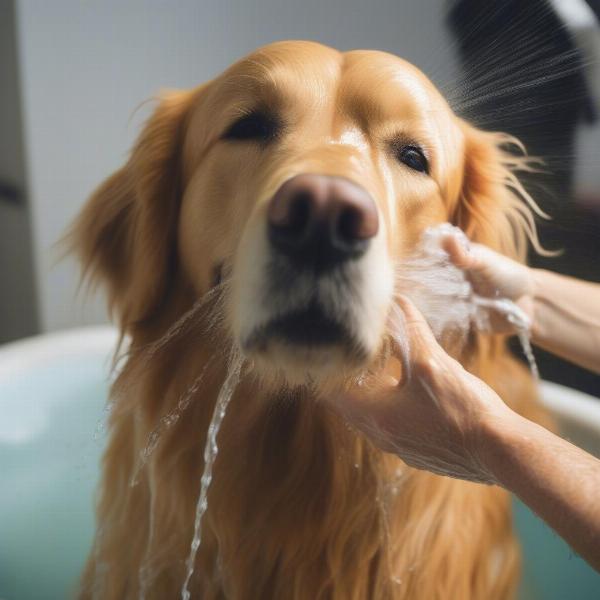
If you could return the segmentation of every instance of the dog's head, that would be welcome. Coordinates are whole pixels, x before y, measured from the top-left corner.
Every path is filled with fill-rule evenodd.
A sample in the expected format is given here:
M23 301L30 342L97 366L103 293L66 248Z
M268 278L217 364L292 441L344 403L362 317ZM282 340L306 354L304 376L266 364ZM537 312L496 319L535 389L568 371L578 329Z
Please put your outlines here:
M144 129L127 164L98 189L77 223L73 234L86 264L108 281L112 301L126 327L155 317L181 281L200 298L224 276L228 282L224 303L227 328L232 339L263 373L277 372L289 381L340 377L371 364L384 345L394 290L394 267L415 247L425 227L449 220L462 228L470 237L514 256L527 228L529 213L509 188L519 186L510 169L516 162L499 147L508 139L476 130L456 117L440 93L418 69L393 55L372 51L340 52L313 42L285 42L266 46L230 67L224 74L195 90L166 94Z

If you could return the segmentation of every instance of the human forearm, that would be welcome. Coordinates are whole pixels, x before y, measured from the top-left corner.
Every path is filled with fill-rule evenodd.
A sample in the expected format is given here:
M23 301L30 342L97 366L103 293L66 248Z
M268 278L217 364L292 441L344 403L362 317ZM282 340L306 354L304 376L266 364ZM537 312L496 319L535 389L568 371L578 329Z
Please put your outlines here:
M494 420L485 425L481 437L482 455L488 469L499 484L515 494L571 545L573 549L600 572L600 461L545 429L513 413L504 420Z
M533 289L533 301L532 340L536 345L588 369L600 373L600 285L580 280L539 269L532 269Z

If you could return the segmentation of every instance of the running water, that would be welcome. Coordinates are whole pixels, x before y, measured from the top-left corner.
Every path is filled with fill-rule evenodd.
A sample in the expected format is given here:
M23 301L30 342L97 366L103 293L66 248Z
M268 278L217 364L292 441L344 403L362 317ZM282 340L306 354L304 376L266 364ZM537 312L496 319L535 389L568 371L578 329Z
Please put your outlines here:
M162 417L158 424L149 435L146 445L141 452L138 464L130 481L130 486L133 487L139 483L139 476L151 455L158 445L162 432L177 423L182 414L187 408L199 389L208 368L213 362L216 355L213 355L207 362L200 373L176 404L175 408ZM139 586L140 590L138 600L145 600L148 591L152 580L152 567L150 563L150 555L154 531L154 496L152 493L150 502L149 529L149 539L145 556L138 573Z
M531 337L528 329L525 331L519 331L518 336L522 349L527 360L531 371L535 379L539 381L540 377L539 370L537 364L533 351L531 343Z
M181 397L174 408L162 417L154 429L149 434L145 447L141 450L138 462L129 485L133 487L139 483L139 477L142 470L159 443L163 431L175 425L189 405L199 388L209 367L217 355L213 354L211 358L207 361L200 374ZM161 351L171 342L183 333L189 330L189 326L193 324L202 309L218 294L222 293L227 281L223 281L208 292L203 296L167 330L166 334L158 340L141 349L142 355L141 367L145 368L149 365L153 357ZM210 331L222 314L218 310L209 315L208 324L204 323L204 331Z
M531 371L535 379L539 379L539 372L533 351L530 338L530 333L531 321L524 311L518 307L515 303L507 299L489 299L474 295L474 302L480 307L492 309L503 314L507 321L515 327L522 349Z
M161 338L142 349L145 355L146 362L156 355L172 341L188 330L190 325L193 325L199 314L210 302L221 294L228 282L225 280L212 288L194 303L192 307L179 318L167 331ZM215 314L210 321L212 323L215 319Z
M99 442L106 432L107 428L107 423L109 419L111 412L115 405L115 401L108 401L103 409L102 415L97 421L95 429L93 434L93 438L94 442Z
M178 401L174 409L163 415L157 425L149 434L145 447L141 450L138 463L133 475L130 480L130 486L133 487L139 483L139 477L142 470L158 445L161 436L164 431L177 423L182 414L187 408L197 392L209 367L213 362L216 355L213 355L206 363L199 375Z
M443 340L450 336L465 338L472 326L481 331L489 331L491 314L501 313L515 328L532 373L534 377L540 378L530 342L530 319L515 303L506 298L489 298L478 295L474 290L464 271L453 264L448 254L442 247L441 241L449 235L456 236L461 243L468 245L468 239L462 230L447 223L426 229L416 252L397 265L396 282L398 292L407 296L422 312L437 339ZM399 311L395 311L392 319L396 340L402 351L404 363L408 363L408 353L410 349L406 347L403 316Z
M201 528L202 518L208 506L208 492L212 479L213 466L218 453L217 436L229 404L239 380L243 361L237 354L232 357L227 376L220 391L208 429L204 453L204 471L201 478L201 488L195 514L194 533L190 548L190 552L186 562L187 574L181 592L181 600L189 600L191 596L189 585L194 569L197 552L201 544Z

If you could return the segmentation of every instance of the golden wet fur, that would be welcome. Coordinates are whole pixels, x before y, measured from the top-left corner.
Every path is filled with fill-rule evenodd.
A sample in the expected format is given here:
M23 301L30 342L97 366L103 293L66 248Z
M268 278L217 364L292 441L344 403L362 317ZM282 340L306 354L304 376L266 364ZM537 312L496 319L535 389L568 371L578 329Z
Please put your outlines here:
M455 117L432 85L413 66L379 51L342 53L313 43L289 42L266 46L199 89L165 93L141 134L127 163L96 190L75 224L70 238L89 276L107 286L111 307L132 344L114 389L109 438L103 464L97 511L98 533L83 576L80 598L122 599L140 597L140 580L146 581L146 598L179 598L192 536L208 424L227 369L228 352L232 345L230 282L219 285L201 308L162 344L155 344L213 285L217 264L235 279L238 244L262 206L284 180L299 172L316 172L345 176L361 184L374 197L386 226L388 256L397 261L415 245L424 227L448 220L461 227L471 239L522 259L527 235L535 228L513 170L527 167L527 161L505 152L506 136L478 131ZM514 594L519 574L519 549L512 528L509 496L502 489L445 478L407 468L398 458L380 452L331 413L313 386L282 387L259 369L242 377L219 435L220 447L191 588L192 598L246 600L508 599ZM512 407L531 416L536 411L531 376L511 357L502 338L472 335L462 354L462 363L493 386ZM222 131L257 98L284 114L290 127L276 148L220 141ZM404 135L425 135L435 157L430 178L420 178L394 165L380 142L399 122ZM205 367L204 377L177 422L162 425L157 446L135 478L141 454L162 417L172 413ZM398 368L392 359L382 366L373 358L371 370L381 373Z

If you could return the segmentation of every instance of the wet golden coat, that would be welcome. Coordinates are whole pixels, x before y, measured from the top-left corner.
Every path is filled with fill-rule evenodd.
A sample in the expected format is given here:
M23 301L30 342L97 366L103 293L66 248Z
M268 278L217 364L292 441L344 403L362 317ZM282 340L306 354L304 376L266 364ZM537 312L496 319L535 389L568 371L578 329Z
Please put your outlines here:
M81 597L138 598L141 568L148 598L176 598L181 591L192 534L207 426L224 376L231 341L231 298L227 286L169 341L147 352L212 286L215 264L235 264L241 238L257 222L269 198L281 183L297 173L314 172L344 176L362 185L375 199L387 232L387 253L394 262L412 249L426 226L448 220L462 227L471 238L512 256L523 256L525 235L533 226L511 169L527 163L498 149L505 136L481 132L458 119L429 81L415 67L386 53L363 51L343 53L311 42L285 42L264 47L197 90L166 93L145 127L126 165L97 189L74 226L70 238L91 278L107 285L111 306L124 332L131 337L131 349L116 385L98 506L98 535L82 580ZM332 414L314 389L283 390L261 373L244 377L235 394L219 437L220 447L192 586L192 598L316 600L510 598L518 581L519 553L512 529L509 495L499 488L468 483L409 469L398 459L377 450ZM502 339L471 336L460 360L520 412L533 411L534 391L528 374L510 356ZM258 103L285 115L286 132L275 148L228 144L219 139L228 123ZM419 177L397 167L385 142L393 134L419 139L430 159L431 177ZM139 473L137 485L130 485L151 432L175 407L207 364L203 381L179 421L163 429L157 447ZM379 372L398 368L391 360Z

